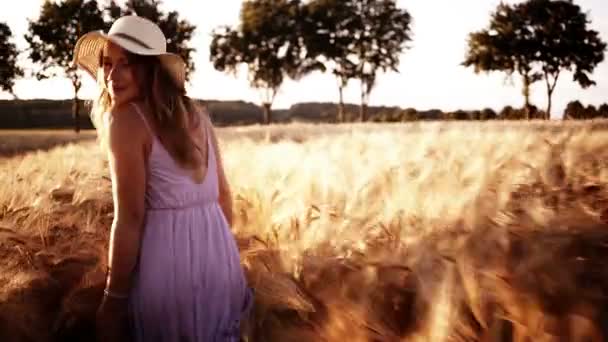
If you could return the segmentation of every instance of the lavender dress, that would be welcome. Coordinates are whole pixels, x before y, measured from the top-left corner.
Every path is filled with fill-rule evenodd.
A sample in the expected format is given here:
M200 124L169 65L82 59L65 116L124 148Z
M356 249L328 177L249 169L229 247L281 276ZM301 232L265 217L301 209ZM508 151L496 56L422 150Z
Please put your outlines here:
M246 282L235 240L218 201L218 181L216 157L210 138L207 133L208 157L208 169L203 184L197 184L177 165L164 147L156 137L139 108L134 106L152 135L153 142L147 166L146 207L145 227L141 243L141 250L129 302L133 337L137 341L205 342L218 341L238 341L240 336L240 321L252 306L252 293Z

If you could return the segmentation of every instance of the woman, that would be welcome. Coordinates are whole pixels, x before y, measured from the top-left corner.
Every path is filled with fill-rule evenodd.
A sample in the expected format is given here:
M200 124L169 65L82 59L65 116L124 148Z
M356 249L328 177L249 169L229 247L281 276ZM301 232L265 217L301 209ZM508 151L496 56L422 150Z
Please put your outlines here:
M108 33L92 32L81 37L75 47L73 62L99 81L100 94L93 107L92 118L108 152L115 212L109 247L108 273L103 300L97 315L98 334L105 340L115 341L119 333L121 316L129 318L132 337L137 341L238 341L240 321L251 306L251 294L246 282L235 240L230 231L231 217L231 196L222 165L216 137L210 120L185 94L185 64L178 55L167 53L165 37L157 25L137 15L118 18Z

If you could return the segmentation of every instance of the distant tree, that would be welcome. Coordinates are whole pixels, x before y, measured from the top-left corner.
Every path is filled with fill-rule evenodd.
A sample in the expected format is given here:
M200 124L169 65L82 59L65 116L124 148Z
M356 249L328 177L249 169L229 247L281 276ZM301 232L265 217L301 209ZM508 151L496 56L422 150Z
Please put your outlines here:
M584 112L585 114L585 118L590 119L598 118L599 117L599 113L595 106L590 104L586 107Z
M419 118L419 113L413 108L406 108L406 109L402 111L402 121L417 121Z
M105 25L101 11L96 0L65 0L60 2L44 1L38 18L34 20L28 20L29 24L28 31L24 36L29 45L29 56L33 62L38 64L42 67L34 75L39 79L49 78L63 75L71 81L74 91L72 112L76 133L80 130L79 116L80 112L78 94L82 84L80 75L75 67L71 65L73 50L77 40L84 33L95 30L103 29Z
M214 30L210 47L210 59L216 70L236 74L240 65L247 65L250 85L254 88L262 91L262 104L264 115L263 122L268 125L272 120L271 111L274 100L286 76L296 78L303 74L303 59L301 55L301 43L299 45L297 16L299 12L299 2L286 0L252 0L244 2L241 9L240 24L235 28L224 26Z
M507 105L500 111L499 118L503 120L520 120L526 118L530 118L529 114L534 112L535 111L534 106L530 106L528 110L524 108L518 109L511 106Z
M570 119L583 119L585 115L585 108L580 101L576 100L568 103L565 109L565 112L563 116L565 120Z
M598 111L599 117L604 118L608 118L608 105L607 103L603 103L598 107Z
M531 119L536 119L545 120L550 118L550 115L546 115L548 114L543 110L540 109L536 106L532 105L528 114Z
M13 90L15 79L24 75L23 69L17 65L18 51L15 44L11 42L12 37L12 33L9 26L1 22L0 23L0 89L10 93L15 99L17 97Z
M492 120L497 119L498 115L493 109L489 108L484 108L480 113L480 115L479 119L482 120Z
M470 115L471 114L466 111L462 110L455 110L457 111L450 112L446 112L444 116L446 120L456 120L461 121L466 120L470 120Z
M481 118L481 111L479 110L472 110L468 112L469 119L472 120L480 120Z
M595 84L589 77L597 65L603 61L606 45L599 37L598 32L587 28L588 19L581 9L570 0L530 0L515 5L499 4L492 16L489 28L471 34L468 43L468 52L462 65L475 67L475 71L502 71L510 75L516 72L522 76L527 114L528 119L530 114L529 89L532 83L544 79L548 98L544 118L550 118L552 103L552 96L561 72L565 70L572 71L574 80L582 87L586 88Z
M568 103L566 107L564 115L564 119L586 119L603 118L607 117L608 104L601 105L596 108L594 105L590 105L584 106L580 101L576 100Z
M108 29L112 22L122 16L135 14L148 19L156 23L160 28L167 39L167 51L179 54L186 62L187 67L186 76L186 80L190 80L191 75L196 69L193 59L193 53L197 50L189 45L196 29L195 25L180 17L177 11L162 12L160 8L162 5L162 0L128 0L123 7L117 5L115 1L111 0L104 9L105 12L111 20L107 23Z

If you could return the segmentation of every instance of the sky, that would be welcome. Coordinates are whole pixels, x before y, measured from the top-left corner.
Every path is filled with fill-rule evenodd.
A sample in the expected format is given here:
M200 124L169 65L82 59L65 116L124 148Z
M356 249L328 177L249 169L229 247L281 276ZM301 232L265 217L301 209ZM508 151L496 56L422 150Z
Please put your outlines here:
M519 106L523 104L520 79L509 80L504 73L475 74L472 68L466 68L460 65L465 56L467 35L471 32L484 28L488 25L490 14L501 0L397 0L399 7L407 9L412 16L412 41L407 43L408 47L401 57L398 73L380 74L370 99L370 105L412 107L420 110L437 109L445 111L491 108L499 110L506 105ZM212 30L221 25L237 25L242 0L207 1L195 0L163 0L164 10L176 10L186 19L198 27L190 44L195 48L194 61L197 69L191 80L188 91L191 96L197 98L224 100L241 100L260 103L261 93L250 87L244 71L236 76L225 74L215 70L209 60L209 48ZM314 73L299 81L286 80L275 99L274 108L286 108L298 102L338 102L338 83L330 74ZM573 82L571 73L562 74L553 96L552 118L560 118L567 103L576 99L587 105L597 105L608 102L608 54L606 60L596 68L592 77L598 85L584 90ZM8 24L13 32L15 44L23 50L27 47L23 34L27 31L28 19L36 18L44 0L20 0L10 2L10 6L3 6L0 15L0 21ZM21 79L16 82L15 91L21 99L37 98L58 99L71 98L73 93L71 82L62 78L39 81L35 79ZM574 0L589 16L591 28L597 30L604 41L608 41L608 7L604 0ZM531 102L541 108L545 108L547 99L544 83L540 82L532 87ZM360 103L359 83L352 80L345 92L345 102ZM81 98L90 99L95 92L93 79L85 78L80 94ZM25 68L33 68L26 57L22 55ZM9 94L0 92L0 98L11 98ZM516 0L506 0L510 3L521 2Z

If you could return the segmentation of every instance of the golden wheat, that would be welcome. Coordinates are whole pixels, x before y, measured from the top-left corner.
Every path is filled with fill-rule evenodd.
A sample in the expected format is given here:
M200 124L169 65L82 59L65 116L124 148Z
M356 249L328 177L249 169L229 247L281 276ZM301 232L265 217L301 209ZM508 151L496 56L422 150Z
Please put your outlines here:
M605 333L597 320L604 315L608 272L597 269L607 255L604 224L608 201L608 134L595 123L463 123L420 123L412 125L301 125L220 129L221 146L235 201L235 231L250 282L257 292L254 314L244 330L250 341L497 341L508 331L513 340L523 341L526 336L545 341L590 336L600 341ZM91 141L4 160L0 165L0 332L3 341L27 337L39 341L87 339L93 336L91 321L101 293L103 263L112 211L106 159ZM588 291L581 286L595 280Z

